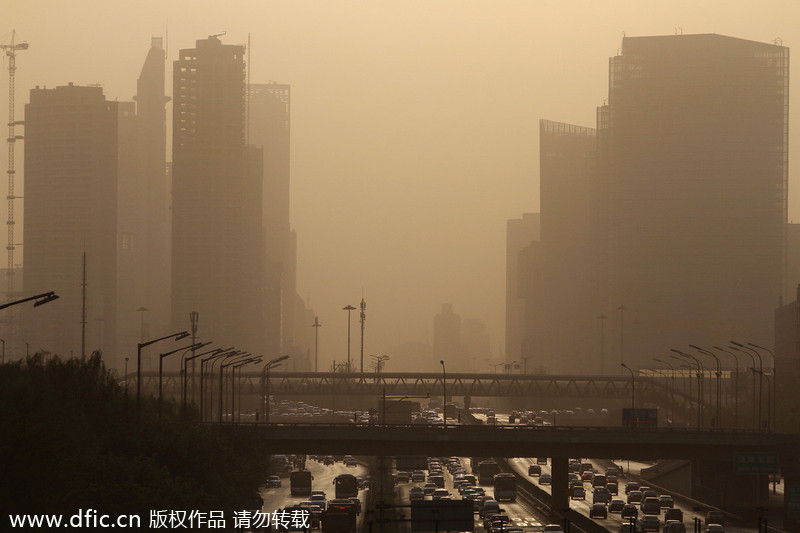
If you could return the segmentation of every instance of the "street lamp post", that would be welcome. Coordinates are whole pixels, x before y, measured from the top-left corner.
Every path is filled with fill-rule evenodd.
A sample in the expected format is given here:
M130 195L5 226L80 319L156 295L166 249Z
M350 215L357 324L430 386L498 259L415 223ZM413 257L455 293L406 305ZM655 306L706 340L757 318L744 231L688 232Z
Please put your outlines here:
M661 363L665 365L670 368L671 388L671 419L674 424L675 414L675 370L673 366L666 361L662 360L658 358L653 358L653 360Z
M223 394L224 386L224 372L225 368L244 361L242 359L234 360L234 359L250 355L248 351L234 355L227 355L220 364L219 388L218 403L218 423L223 425L223 406L225 399ZM229 359L230 357L231 361L227 363L224 362L224 359ZM231 417L234 415L231 411Z
M233 363L231 373L231 424L235 423L236 419L235 415L236 411L235 392L236 370L239 369L239 381L241 381L241 367L245 366L252 363L256 364L262 361L261 356L255 356L240 362ZM241 385L240 383L239 392L239 420L240 422L241 408Z
M624 363L621 363L621 367L627 369L631 374L631 407L632 411L631 416L635 416L635 379L633 370L629 366Z
M762 429L763 420L762 419L763 375L763 361L758 351L735 341L729 341L733 344L741 348L752 352L758 357L759 363L759 369L756 371L754 366L754 371L759 373L758 411L758 430Z
M312 325L315 329L315 362L314 371L318 373L318 337L319 329L323 325L319 323L318 316L315 316L315 321Z
M749 346L767 351L772 358L772 385L771 389L772 397L771 404L772 402L772 414L770 417L774 424L773 429L775 429L777 425L776 400L776 395L778 386L776 370L776 360L774 352L764 347L752 343L748 343ZM768 394L768 407L770 399Z
M604 358L605 354L604 331L604 325L605 321L609 317L602 313L596 317L600 322L600 374L603 375L604 373Z
M142 348L163 340L172 338L176 341L185 339L189 336L189 332L184 331L172 334L148 341L138 343L137 348L137 387L136 408L137 452L140 451L141 436L140 432L141 426L140 422L141 400L141 362Z
M186 351L197 348L205 345L193 344L192 345L184 347L179 348L168 352L160 354L159 361L159 376L158 411L158 415L160 421L162 413L163 393L162 385L163 375L163 362L164 358L180 351Z
M443 414L444 428L445 430L447 427L447 407L446 384L446 370L445 363L443 360L439 360L442 367L443 373L443 406L442 410Z
M357 309L351 305L344 306L341 310L346 310L348 316L347 339L347 372L351 372L351 311Z
M716 363L716 393L715 397L716 405L715 423L712 425L716 428L722 427L722 422L720 416L720 410L721 390L720 386L721 374L721 361L714 353L694 345L688 345L692 348L703 354L713 357Z
M269 394L270 378L269 376L271 369L275 368L280 365L281 362L289 359L290 355L283 355L267 362L262 369L262 375L264 395L264 422L269 424L269 418L270 414L269 409Z
M704 373L704 368L697 357L675 349L669 349L673 352L681 356L690 358L696 363L698 384L698 430L703 426L704 401L703 396L703 382L702 378Z
M196 353L196 349L192 350L193 355L187 358L182 358L182 375L183 379L182 388L182 403L184 412L186 412L188 400L188 392L187 388L188 378L187 374L188 372L188 362L192 360L192 367L195 367L194 359L210 354L222 354L233 349L232 347L227 349L218 348L207 351L206 352ZM206 345L212 343L210 340ZM194 400L194 394L193 396L193 402ZM193 384L193 389L195 388Z
M623 348L624 344L624 312L627 308L623 305L620 305L617 309L620 313L620 363L624 363L624 352Z
M360 372L363 373L364 369L364 332L366 316L365 312L366 308L366 304L363 296L360 305L360 318L361 332L360 355Z
M730 351L715 345L714 348L723 352L727 353L733 357L735 362L735 381L734 385L735 413L735 422L734 427L738 430L738 408L739 402L738 400L739 396L738 377L739 373L738 366L738 359L734 353Z
M201 359L200 370L200 420L202 424L205 420L205 411L206 407L205 390L205 384L204 380L206 372L205 364L210 361L213 365L213 361L219 358L238 353L236 350L230 349L220 352L212 351L212 354L205 358ZM209 401L209 410L211 406Z
M674 409L673 405L674 403L674 386L670 388L669 376L665 373L658 369L652 368L651 371L656 373L664 377L667 388L671 391L670 398L670 406L668 412L668 419L672 420L673 413Z
M735 346L730 346L730 349L734 350L749 356L751 360L752 365L749 369L752 373L752 386L753 394L752 417L752 421L753 429L757 429L758 425L756 421L757 410L756 403L756 375L757 371L755 368L755 357L749 352L740 349Z

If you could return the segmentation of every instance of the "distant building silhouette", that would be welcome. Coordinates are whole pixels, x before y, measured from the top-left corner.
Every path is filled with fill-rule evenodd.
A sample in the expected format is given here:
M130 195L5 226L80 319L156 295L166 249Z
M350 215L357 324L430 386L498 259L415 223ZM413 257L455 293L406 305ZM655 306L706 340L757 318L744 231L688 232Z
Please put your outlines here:
M538 356L563 372L595 372L600 351L600 315L604 314L606 368L618 373L620 360L638 367L674 347L685 350L688 344L711 345L734 338L767 346L772 339L773 313L785 291L788 161L788 48L712 34L624 38L620 55L610 59L609 101L597 111L596 149L586 146L577 152L551 151L552 131L542 137L542 230L540 268L543 293L537 304ZM548 197L548 184L556 169L548 166L552 156L570 158L574 169L556 179L564 194ZM553 234L552 220L559 220L560 234Z
M120 118L120 157L118 203L118 340L117 353L133 354L142 334L142 317L149 335L165 335L171 321L170 279L171 269L169 189L166 161L166 103L169 99L165 94L165 54L160 36L152 41L137 83L136 105L126 104L125 111ZM137 310L144 307L148 310L143 317Z
M189 329L189 312L199 311L201 338L255 353L263 353L265 346L264 334L265 238L262 216L262 183L263 157L260 149L245 146L245 78L244 45L223 45L216 36L196 42L196 48L181 50L179 58L174 64L173 145L172 324L175 329Z
M434 316L433 335L433 355L436 360L444 360L447 365L452 365L451 371L455 371L455 366L462 366L464 362L463 358L461 339L461 318L459 314L454 313L452 304L444 303L441 312Z
M31 353L43 349L65 356L81 354L81 344L83 253L87 256L86 319L86 355L97 345L97 328L102 327L105 339L116 339L118 119L119 115L132 112L130 105L107 101L100 86L87 87L70 84L52 89L37 88L30 90L30 103L25 106L25 142L24 289L26 295L54 290L61 298L38 309L26 321L23 338L30 343Z
M506 323L505 340L506 360L510 362L523 360L522 346L523 340L526 336L525 319L525 308L526 298L522 291L524 285L521 281L521 275L527 274L527 269L520 264L521 259L520 253L534 241L538 241L540 236L540 218L538 213L524 213L521 219L512 219L507 221L506 242Z
M264 84L250 84L249 89L249 135L250 143L263 149L264 178L263 197L263 220L265 231L267 260L265 293L266 303L265 315L266 351L271 354L295 352L295 336L306 336L310 326L306 320L298 322L299 332L295 332L296 272L296 236L290 225L290 152L291 96L290 85L274 83Z

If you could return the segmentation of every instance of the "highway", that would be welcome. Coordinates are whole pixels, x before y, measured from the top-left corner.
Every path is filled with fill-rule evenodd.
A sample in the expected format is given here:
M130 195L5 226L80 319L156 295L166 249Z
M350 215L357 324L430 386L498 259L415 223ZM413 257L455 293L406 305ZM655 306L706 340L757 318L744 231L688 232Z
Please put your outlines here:
M328 500L334 499L334 488L333 481L336 476L347 473L358 477L370 475L368 471L362 464L356 467L346 467L340 462L326 466L314 460L306 460L306 469L311 472L313 477L312 490L324 490ZM262 488L260 494L264 502L263 511L271 514L280 509L308 500L308 496L290 496L289 478L282 478L282 486L278 488ZM366 509L366 503L365 499L366 491L361 490L358 495L362 503L362 509ZM361 532L365 513L362 512L358 517L357 522Z

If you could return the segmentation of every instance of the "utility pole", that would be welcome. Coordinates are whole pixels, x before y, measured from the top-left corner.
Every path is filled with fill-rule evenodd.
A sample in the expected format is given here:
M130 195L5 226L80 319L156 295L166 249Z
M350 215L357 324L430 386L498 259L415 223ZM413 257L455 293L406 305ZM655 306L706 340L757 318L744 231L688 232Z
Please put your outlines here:
M192 340L192 345L196 345L196 335L198 327L199 316L199 312L195 311L189 312ZM196 348L192 347L192 352L192 393L193 401L194 403L195 391L195 362ZM184 375L183 377L184 381L188 378ZM186 373L185 366L182 370Z
M315 362L314 371L318 373L318 337L319 329L323 325L319 323L318 316L315 316L315 321L312 325L315 329Z
M347 366L346 372L351 372L351 358L350 354L351 340L351 333L350 335L351 328L351 311L357 309L353 306L348 304L348 305L342 308L342 310L346 310L348 316L347 339Z
M364 340L365 316L366 304L363 296L360 305L360 316L361 334L360 357L360 372L363 373L364 369L363 362L364 364Z
M84 359L86 354L85 352L86 323L86 289L87 285L86 268L86 253L84 249L83 256L82 288L82 314L81 323L82 327L81 350L81 355Z

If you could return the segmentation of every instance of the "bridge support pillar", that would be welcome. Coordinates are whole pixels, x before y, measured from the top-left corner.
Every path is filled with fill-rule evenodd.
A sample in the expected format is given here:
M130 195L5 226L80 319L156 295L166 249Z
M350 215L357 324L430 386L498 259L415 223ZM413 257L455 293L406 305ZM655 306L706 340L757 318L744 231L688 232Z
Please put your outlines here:
M696 499L724 509L739 513L751 511L757 506L767 501L769 497L767 475L758 475L736 474L732 456L731 458L694 460L692 464L693 478L693 486L692 497Z
M552 509L561 515L569 509L568 464L570 458L563 456L551 457L551 472L552 478L551 482L552 504Z

